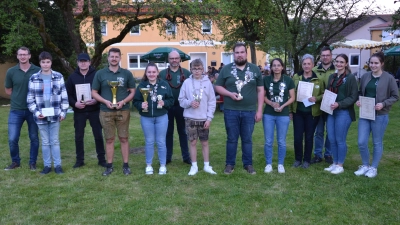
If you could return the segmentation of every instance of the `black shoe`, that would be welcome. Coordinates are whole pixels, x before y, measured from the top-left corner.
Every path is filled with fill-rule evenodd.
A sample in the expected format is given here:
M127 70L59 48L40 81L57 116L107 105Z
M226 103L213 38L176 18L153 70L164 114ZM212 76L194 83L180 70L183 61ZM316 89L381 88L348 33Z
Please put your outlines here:
M63 174L64 173L61 166L59 165L60 166L56 166L55 169L55 173L58 174Z
M187 159L183 161L183 162L187 164L192 165L191 159Z
M316 156L309 162L312 164L318 163L322 162L322 158L318 156Z
M226 174L231 174L234 170L234 166L230 165L226 165L224 172Z
M12 170L20 167L20 165L18 163L14 162L13 162L7 167L3 169L6 170Z
M36 164L37 163L33 163L29 165L31 171L36 171L36 167L37 169Z
M329 164L333 164L333 160L331 156L326 156L325 158L325 162Z
M167 158L166 163L167 164L171 163L171 160L168 160Z
M106 169L102 174L103 176L107 176L111 174L113 172L113 168L111 167L107 167Z
M309 168L310 164L311 163L309 163L305 161L304 163L303 161L302 168L306 169Z
M248 173L253 175L257 173L256 172L253 167L252 165L248 165L243 168L248 172Z
M83 161L77 161L73 167L73 168L77 168L81 167L85 165Z
M293 165L292 166L292 167L297 168L302 165L302 162L298 161L295 161Z
M129 167L123 167L123 174L126 175L130 175L131 173L131 171Z
M98 165L105 168L107 167L107 163L104 161L100 162L98 162Z
M51 167L45 166L44 169L39 173L43 175L50 173L51 171Z

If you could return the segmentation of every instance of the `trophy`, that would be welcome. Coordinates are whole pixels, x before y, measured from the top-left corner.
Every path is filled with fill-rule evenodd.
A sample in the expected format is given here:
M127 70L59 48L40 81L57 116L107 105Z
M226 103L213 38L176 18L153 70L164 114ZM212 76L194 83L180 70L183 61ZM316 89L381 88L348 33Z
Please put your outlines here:
M157 95L158 102L159 101L161 101L163 96L161 95ZM158 104L157 103L157 108L160 109L162 108L162 106Z
M143 96L144 102L147 102L147 98L149 94L149 93L151 90L151 88L141 88L140 91L141 92ZM144 108L146 109L142 109L142 112L148 112L148 108Z
M242 80L238 80L234 83L236 83L236 87L238 91L238 95L239 94L237 98L238 100L242 100L243 98L243 96L241 94L241 90L244 85L245 85L243 81Z
M109 86L111 86L112 96L112 107L115 108L118 106L116 98L117 88L120 85L120 81L107 81Z

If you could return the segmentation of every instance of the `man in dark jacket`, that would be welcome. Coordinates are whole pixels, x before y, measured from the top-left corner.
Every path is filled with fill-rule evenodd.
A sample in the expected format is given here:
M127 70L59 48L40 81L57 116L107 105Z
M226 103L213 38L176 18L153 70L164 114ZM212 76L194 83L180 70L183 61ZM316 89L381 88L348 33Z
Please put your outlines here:
M77 61L78 67L69 77L66 83L66 87L68 95L69 105L73 108L74 112L75 141L76 151L76 162L73 168L76 168L84 166L84 133L86 125L86 120L89 120L90 125L92 128L98 160L98 165L106 167L105 152L102 132L102 128L99 117L100 105L95 99L91 98L91 84L96 73L96 71L90 64L90 59L89 55L85 53L80 53ZM79 93L77 97L77 88Z

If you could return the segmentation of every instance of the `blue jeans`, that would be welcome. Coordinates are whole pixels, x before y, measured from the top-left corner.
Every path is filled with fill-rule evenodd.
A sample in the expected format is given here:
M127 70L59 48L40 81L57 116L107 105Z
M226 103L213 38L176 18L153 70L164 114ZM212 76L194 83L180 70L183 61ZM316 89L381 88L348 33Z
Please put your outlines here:
M332 115L328 115L327 122L328 137L330 142L331 151L333 159L333 164L343 164L345 160L348 148L347 147L346 139L348 132L350 126L352 121L348 110L344 109L341 110L339 109L334 110Z
M13 162L20 164L19 145L19 141L21 129L23 124L26 119L28 128L28 133L30 140L30 157L29 164L36 164L38 154L39 144L38 131L38 127L36 123L33 118L33 114L28 110L10 110L8 121L8 139L10 151L10 155Z
M314 155L320 158L327 157L331 156L331 153L329 143L328 135L326 135L325 142L325 150L324 155L322 155L322 151L324 146L324 138L325 128L325 124L327 120L327 116L328 114L323 112L320 118L316 128L314 139Z
M140 118L142 128L145 138L145 146L146 164L152 164L154 153L154 144L157 144L158 153L158 157L161 165L166 165L166 138L165 140L166 135L168 122L168 118L167 114L161 116L157 117L147 117L141 116L141 120Z
M254 129L255 121L255 111L244 111L224 109L224 118L225 126L227 134L226 151L226 165L235 165L237 150L238 140L239 136L241 137L242 151L242 158L243 166L252 165L252 134Z
M383 137L387 126L389 121L389 117L387 113L386 115L378 115L375 117L375 121L364 119L359 118L358 133L358 145L363 165L369 165L369 159L370 155L368 145L368 141L370 133L372 132L373 152L373 157L371 165L372 167L377 168L383 153Z
M284 164L284 160L286 155L286 138L290 120L289 116L274 116L267 114L263 114L263 118L264 138L265 140L264 151L266 162L266 164L272 164L273 151L274 135L274 129L276 125L277 140L278 146L278 164Z
M298 111L295 113L293 113L293 120L294 142L295 160L297 161L310 163L313 147L313 138L315 130L319 120L319 116L313 117L311 112L306 112ZM304 141L304 149L303 146L303 139Z
M51 156L52 158L54 163L54 167L59 166L61 166L61 158L60 151L59 134L60 122L49 122L46 124L38 124L39 129L42 142L42 153L44 164L44 166L51 167Z
M185 121L183 115L183 113L184 109L178 105L173 105L168 111L168 128L166 136L167 159L167 161L171 161L172 159L173 152L174 132L174 119L176 119L177 130L178 132L181 151L183 160L186 161L190 161L190 157L189 153L188 142L185 126Z

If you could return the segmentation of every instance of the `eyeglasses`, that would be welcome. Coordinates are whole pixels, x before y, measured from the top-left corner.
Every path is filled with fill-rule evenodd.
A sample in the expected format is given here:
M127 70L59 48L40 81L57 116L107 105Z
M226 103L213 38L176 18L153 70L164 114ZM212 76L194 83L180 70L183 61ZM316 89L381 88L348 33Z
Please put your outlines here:
M181 61L180 60L180 58L169 58L169 60Z
M331 57L331 55L321 55L322 59L323 58Z
M193 68L190 70L195 71L202 71L204 69L202 68Z

